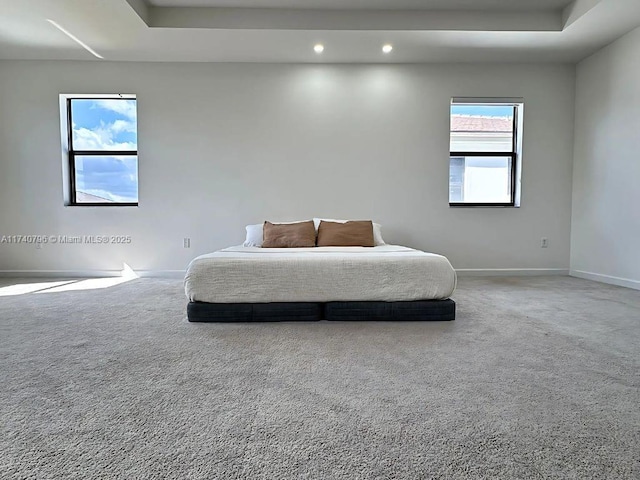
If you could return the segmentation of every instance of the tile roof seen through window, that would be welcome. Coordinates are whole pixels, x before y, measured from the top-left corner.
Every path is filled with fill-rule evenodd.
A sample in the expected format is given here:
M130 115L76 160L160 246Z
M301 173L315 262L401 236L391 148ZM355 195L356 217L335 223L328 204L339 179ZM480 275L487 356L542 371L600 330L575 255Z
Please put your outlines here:
M495 117L472 115L465 115L455 114L451 116L451 132L458 132L512 132L513 128L513 121L512 117Z

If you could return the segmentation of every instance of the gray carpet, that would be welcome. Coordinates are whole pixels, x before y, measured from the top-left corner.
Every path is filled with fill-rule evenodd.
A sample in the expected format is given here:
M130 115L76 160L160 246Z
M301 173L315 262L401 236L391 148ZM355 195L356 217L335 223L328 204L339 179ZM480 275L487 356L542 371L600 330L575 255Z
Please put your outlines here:
M150 478L189 479L640 479L640 292L567 277L528 278L462 278L454 298L459 303L456 322L422 323L188 324L185 318L185 301L180 280L141 279L104 289L0 296L0 479L145 479Z

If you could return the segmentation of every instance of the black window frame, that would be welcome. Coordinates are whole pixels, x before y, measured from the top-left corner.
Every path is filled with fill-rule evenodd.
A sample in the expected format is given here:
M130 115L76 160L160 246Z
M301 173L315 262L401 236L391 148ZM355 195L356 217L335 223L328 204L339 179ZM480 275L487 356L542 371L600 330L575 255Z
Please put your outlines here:
M75 156L133 156L138 157L138 150L74 150L73 145L72 100L136 100L137 106L137 99L125 97L108 97L96 96L94 97L66 97L68 145L68 164L70 193L69 200L69 206L94 206L117 207L138 206L140 202L77 202L76 193L76 183Z
M451 166L451 158L468 157L511 157L510 186L510 202L449 202L449 207L516 207L516 201L517 164L518 154L518 122L519 106L516 104L509 104L513 109L512 144L511 152L505 152L489 151L485 152L477 151L450 151L449 162ZM475 103L472 105L481 106L495 106L498 104L488 103ZM451 140L451 127L448 134ZM464 105L464 103L458 103L455 105ZM451 184L449 179L449 186Z

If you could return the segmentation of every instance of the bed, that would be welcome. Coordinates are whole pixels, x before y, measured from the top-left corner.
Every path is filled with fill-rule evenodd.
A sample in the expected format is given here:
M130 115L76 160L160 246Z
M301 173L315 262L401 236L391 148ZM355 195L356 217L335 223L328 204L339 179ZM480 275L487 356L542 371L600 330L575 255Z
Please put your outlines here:
M189 301L187 309L188 320L192 322L357 320L453 320L455 316L455 302L449 298L456 287L456 274L446 257L402 246L386 244L372 247L263 248L248 246L231 247L195 258L188 267L185 279L185 292Z

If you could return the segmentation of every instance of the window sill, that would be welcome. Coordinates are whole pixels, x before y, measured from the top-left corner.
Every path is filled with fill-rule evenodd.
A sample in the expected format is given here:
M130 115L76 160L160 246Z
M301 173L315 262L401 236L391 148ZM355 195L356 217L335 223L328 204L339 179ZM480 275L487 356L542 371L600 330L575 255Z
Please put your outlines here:
M137 207L140 205L137 203L69 203L64 205L66 207Z
M449 203L449 206L455 208L519 208L519 206L512 203Z

